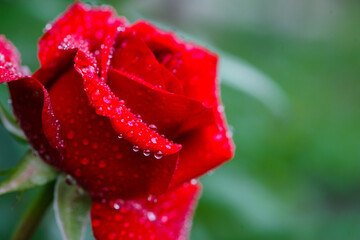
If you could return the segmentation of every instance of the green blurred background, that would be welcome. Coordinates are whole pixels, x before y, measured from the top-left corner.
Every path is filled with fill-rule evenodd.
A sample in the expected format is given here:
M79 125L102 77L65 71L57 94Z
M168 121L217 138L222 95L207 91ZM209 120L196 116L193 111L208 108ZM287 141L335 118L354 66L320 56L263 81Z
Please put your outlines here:
M242 77L236 72L228 72L225 76L233 76L235 81L239 78L244 80L240 86L224 79L222 86L222 96L237 148L235 159L203 178L204 191L194 218L191 240L296 239L360 240L360 29L360 0L194 0L137 0L109 1L86 1L92 3L113 5L120 15L126 15L132 22L140 17L160 22L200 40L208 46L241 58L272 79L286 95L275 102L276 95L268 94L273 90L258 84L260 94L271 96L260 102L246 87L254 85L244 72ZM0 32L13 42L22 54L23 63L33 71L38 67L37 54L37 42L46 23L61 13L72 0L0 0ZM19 194L10 194L0 198L0 239L8 239L22 213L38 190L24 192L19 199ZM0 126L0 171L14 166L26 150L26 146L19 144ZM51 208L32 239L61 239L55 223ZM8 96L4 86L0 86L0 100L5 104ZM274 112L269 106L270 101L278 111Z

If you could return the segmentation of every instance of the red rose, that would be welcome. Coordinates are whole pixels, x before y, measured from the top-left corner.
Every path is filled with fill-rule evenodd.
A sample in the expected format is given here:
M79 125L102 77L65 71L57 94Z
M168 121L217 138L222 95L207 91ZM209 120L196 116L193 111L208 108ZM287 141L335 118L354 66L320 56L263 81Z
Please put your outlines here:
M127 236L145 234L141 239L185 239L187 222L199 188L197 184L186 183L216 167L233 156L233 144L227 134L227 129L219 97L216 73L217 56L205 49L178 39L173 34L161 31L144 21L129 25L125 19L117 17L112 9L106 7L90 8L76 2L67 12L46 28L46 32L39 42L39 56L41 68L30 77L21 69L17 52L4 38L0 38L0 82L8 82L15 116L32 146L46 162L72 176L78 184L88 191L93 199L92 222L95 235L98 239L118 239L124 230ZM145 199L150 195L159 195L156 203ZM119 203L125 210L116 218L116 211ZM130 221L138 225L123 226Z

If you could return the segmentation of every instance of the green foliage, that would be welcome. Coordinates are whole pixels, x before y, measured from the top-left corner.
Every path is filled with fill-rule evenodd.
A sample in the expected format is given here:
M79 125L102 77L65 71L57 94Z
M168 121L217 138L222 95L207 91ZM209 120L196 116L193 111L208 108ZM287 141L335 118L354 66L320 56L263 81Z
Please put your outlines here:
M200 38L208 40L220 50L242 59L259 69L273 80L284 92L290 103L290 110L287 115L279 117L273 114L267 106L278 106L268 102L264 105L253 97L229 85L222 85L222 96L228 119L234 130L234 139L237 146L236 158L212 174L203 178L204 190L195 218L192 233L192 240L236 240L240 239L269 240L275 239L314 240L322 239L335 240L356 240L360 238L360 193L360 150L359 146L360 118L359 104L360 100L359 64L360 48L359 39L360 5L358 1L303 0L261 1L221 1L209 0L201 9L193 6L205 1L167 1L157 6L152 0L147 6L143 1L129 1L127 8L120 9L120 2L113 0L96 2L112 3L119 12L129 15L129 10L141 12L145 16L157 19ZM71 1L61 1L32 0L28 1L0 1L0 32L12 40L22 54L24 63L34 71L38 66L35 47L45 23L59 14ZM0 237L9 240L9 230L23 210L22 204L32 197L25 193L21 202L15 207L13 212L7 211L14 201L14 194L0 198L0 209L4 209L7 219L0 217ZM0 169L13 166L25 147L10 139L4 129L0 127ZM34 239L61 239L50 216L42 224ZM171 2L183 2L191 7L171 9ZM0 101L5 102L6 97L1 90ZM231 10L237 12L233 17Z
M56 170L47 164L43 162L43 160L36 156L32 152L28 152L23 158L20 162L15 168L5 172L9 174L7 178L0 183L0 196L4 194L16 191L21 191L43 185L55 179L58 174L57 170Z
M55 215L63 240L82 240L85 236L86 224L88 220L91 201L87 193L79 187L75 185L69 185L66 181L66 177L61 174L58 178L55 189L55 196L54 207Z

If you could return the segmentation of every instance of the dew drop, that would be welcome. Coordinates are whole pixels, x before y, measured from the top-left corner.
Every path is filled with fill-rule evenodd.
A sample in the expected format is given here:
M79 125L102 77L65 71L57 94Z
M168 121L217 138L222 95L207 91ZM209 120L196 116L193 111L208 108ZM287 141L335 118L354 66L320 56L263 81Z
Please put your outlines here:
M101 160L98 164L99 167L101 168L105 168L107 165L105 161L103 160Z
M136 145L133 146L133 151L136 152L138 152L140 149L140 147Z
M152 153L151 152L149 149L145 149L144 151L143 149L143 155L147 157L148 156Z
M76 175L74 176L80 177L82 174L80 169L76 169L74 173Z
M108 104L112 103L111 102L111 98L110 94L107 98L106 95L104 98L103 96L103 101Z
M147 218L151 221L155 221L156 219L156 215L152 212L147 212Z
M99 148L99 145L96 143L92 143L92 148L95 150Z
M127 133L127 137L129 137L129 138L134 136L134 131L130 131L128 132Z
M109 240L115 240L117 236L117 234L115 233L109 233L107 237L108 239Z
M85 146L88 146L90 142L87 138L85 138L82 140L82 144Z
M157 131L157 126L153 124L151 124L150 123L149 128L155 131L156 129Z
M68 185L75 185L76 184L76 180L70 175L67 175L65 181Z
M162 216L161 218L161 222L165 223L168 222L168 217L166 216Z
M191 179L190 183L193 185L196 185L198 181L195 179Z
M67 138L71 140L72 138L73 140L75 136L75 132L72 130L70 130L67 134Z
M90 161L90 159L86 157L85 157L81 159L80 163L83 165L88 165Z
M93 219L92 222L92 226L95 227L99 227L101 223L102 222L98 219Z
M123 114L122 113L122 108L121 107L117 107L116 109L115 107L115 112L119 115Z
M151 140L152 143L157 144L157 138L156 137L152 137Z
M115 210L119 210L120 209L120 205L118 203L114 203L113 206L113 207Z
M124 138L123 137L123 134L119 134L118 137L120 139Z
M163 154L160 150L154 153L154 157L157 159L161 159L163 156Z

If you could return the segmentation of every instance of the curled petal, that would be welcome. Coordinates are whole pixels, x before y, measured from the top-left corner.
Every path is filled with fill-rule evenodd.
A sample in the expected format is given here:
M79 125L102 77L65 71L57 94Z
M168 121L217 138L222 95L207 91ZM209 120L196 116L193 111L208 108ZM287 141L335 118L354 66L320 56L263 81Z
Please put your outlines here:
M60 126L58 121L55 119L47 91L40 82L33 78L24 78L9 83L9 88L12 101L13 111L19 122L19 123L30 143L33 147L44 160L49 163L56 166L61 162L61 156L59 150L62 146L63 142L59 134L59 130ZM52 141L47 140L52 138Z
M56 59L60 56L59 50L61 50L63 41L70 35L77 38L81 37L84 41L88 42L90 51L99 49L105 38L110 30L111 29L127 25L126 19L117 17L115 11L110 7L101 7L93 8L76 1L65 13L65 14L60 17L53 23L46 26L46 32L39 42L39 58L42 66L51 65L55 65L59 63Z
M181 145L174 143L160 135L145 124L126 107L123 101L118 98L110 89L108 85L98 79L95 60L87 53L79 51L75 59L75 67L80 74L82 75L84 83L84 87L91 105L96 109L97 114L104 116L109 118L115 130L131 143L137 146L143 150L149 149L152 152L160 152L165 155L177 153L181 149ZM158 139L155 143L152 139Z
M225 124L225 119L220 107L216 112L217 124L197 129L184 135L178 140L184 144L184 148L180 153L180 160L171 182L169 188L173 188L182 184L183 182L200 176L229 160L233 157L235 149L230 133Z
M8 41L6 39L4 36L0 35L0 83L7 82L18 79L19 78L24 75L23 74L23 70L21 69L20 60L20 56L16 48Z

